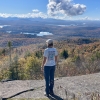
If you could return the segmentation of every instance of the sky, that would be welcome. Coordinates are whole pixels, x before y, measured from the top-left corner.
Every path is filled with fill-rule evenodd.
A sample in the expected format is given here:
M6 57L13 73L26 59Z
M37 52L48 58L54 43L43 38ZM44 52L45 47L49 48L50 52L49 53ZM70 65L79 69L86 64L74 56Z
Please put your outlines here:
M11 17L28 18L35 18L39 17L44 18L51 18L67 20L100 20L100 0L0 0L0 17L6 17L4 18Z

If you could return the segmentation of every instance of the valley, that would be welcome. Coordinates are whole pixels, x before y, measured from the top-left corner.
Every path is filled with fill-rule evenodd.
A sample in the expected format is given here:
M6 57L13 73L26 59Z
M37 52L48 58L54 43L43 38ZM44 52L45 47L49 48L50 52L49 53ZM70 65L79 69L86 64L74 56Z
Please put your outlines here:
M80 21L68 21L49 19L33 19L28 18L24 19L18 18L6 18L4 19L0 19L0 45L1 47L5 47L7 45L7 41L12 41L14 47L19 46L27 45L31 44L44 43L47 38L51 38L55 40L60 40L64 38L66 39L81 38L85 38L89 39L94 38L99 39L100 37L100 22L98 21L84 21L86 20Z

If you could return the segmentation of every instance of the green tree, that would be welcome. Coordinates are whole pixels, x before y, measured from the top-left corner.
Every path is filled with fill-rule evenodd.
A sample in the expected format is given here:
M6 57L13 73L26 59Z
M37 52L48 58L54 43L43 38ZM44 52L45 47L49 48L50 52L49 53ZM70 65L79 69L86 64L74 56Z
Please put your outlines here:
M67 59L69 55L68 56L68 51L64 49L61 53L61 57L64 57L62 58Z
M9 55L10 65L11 67L11 54L12 42L10 40L8 43L9 51Z
M42 50L38 51L36 51L35 54L36 57L41 58L43 55Z
M18 72L19 74L18 66L19 68L18 56L16 55L13 60L15 61L12 62L9 72L10 70L10 77L9 75L10 79L16 80L19 79Z
M9 69L10 73L9 78L12 79L13 79L13 66L11 65L12 63L11 55L12 43L11 41L8 42L9 54Z
M6 50L4 48L1 52L1 55L2 53L5 57Z

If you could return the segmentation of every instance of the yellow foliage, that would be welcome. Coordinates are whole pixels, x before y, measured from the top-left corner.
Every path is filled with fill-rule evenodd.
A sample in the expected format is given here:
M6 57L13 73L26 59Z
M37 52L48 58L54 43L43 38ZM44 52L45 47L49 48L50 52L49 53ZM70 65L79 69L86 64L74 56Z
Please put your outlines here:
M26 61L25 58L20 58L18 61L20 65L24 65Z
M1 67L2 63L0 60L0 65Z

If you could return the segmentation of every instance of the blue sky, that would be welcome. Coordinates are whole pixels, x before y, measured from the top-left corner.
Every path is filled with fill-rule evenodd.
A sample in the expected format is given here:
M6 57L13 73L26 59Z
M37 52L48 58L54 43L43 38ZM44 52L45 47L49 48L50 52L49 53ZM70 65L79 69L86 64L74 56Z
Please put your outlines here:
M31 17L33 18L35 17L50 18L63 19L68 20L68 19L72 20L76 19L75 20L83 19L96 20L100 20L100 11L99 13L100 7L100 0L76 0L70 1L72 0L0 0L0 17L16 17L27 18Z

